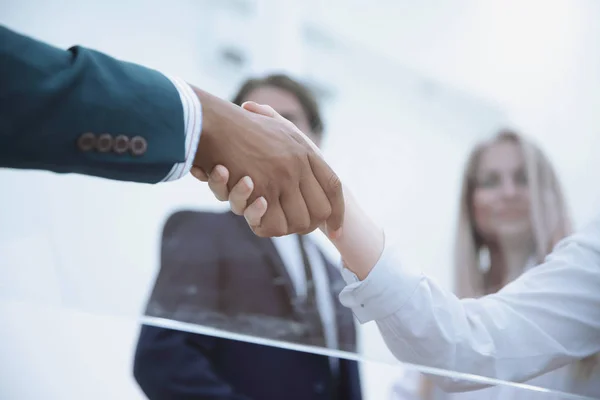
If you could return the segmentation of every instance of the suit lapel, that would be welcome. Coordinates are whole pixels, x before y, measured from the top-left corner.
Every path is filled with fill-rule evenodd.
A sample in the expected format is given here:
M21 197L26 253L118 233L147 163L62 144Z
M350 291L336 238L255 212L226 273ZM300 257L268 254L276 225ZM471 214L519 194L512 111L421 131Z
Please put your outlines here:
M258 248L264 256L274 267L274 274L273 285L278 286L283 286L289 300L291 306L297 318L302 319L302 313L297 311L302 300L296 294L291 277L272 240L268 238L262 238L255 235L247 224L244 218L238 216L230 212L231 217L240 225L247 240ZM337 333L340 349L347 351L356 351L356 333L352 313L339 302L338 297L345 284L338 269L330 263L321 250L318 249L320 257L322 258L329 280L337 324Z
M295 289L290 275L272 240L268 238L262 238L254 234L251 229L247 224L245 219L230 212L231 217L239 224L244 232L246 239L260 250L266 260L268 260L274 268L274 272L273 285L278 286L283 286L291 305L297 297Z

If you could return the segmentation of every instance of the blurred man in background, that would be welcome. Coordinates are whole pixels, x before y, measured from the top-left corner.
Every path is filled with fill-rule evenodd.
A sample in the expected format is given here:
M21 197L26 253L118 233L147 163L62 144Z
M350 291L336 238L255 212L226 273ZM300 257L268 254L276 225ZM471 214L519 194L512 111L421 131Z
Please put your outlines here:
M337 296L344 284L338 269L331 264L313 241L307 235L293 235L268 239L255 236L243 217L230 213L179 211L170 217L164 226L161 257L161 268L146 311L147 315L177 320L239 333L289 342L355 352L356 348L356 333L352 314L337 301ZM308 353L150 326L142 326L134 362L134 377L150 399L305 400L360 400L361 393L357 363ZM248 101L269 105L304 132L319 146L323 135L323 123L316 100L306 86L284 75L272 75L262 79L251 79L242 86L233 102L239 104Z

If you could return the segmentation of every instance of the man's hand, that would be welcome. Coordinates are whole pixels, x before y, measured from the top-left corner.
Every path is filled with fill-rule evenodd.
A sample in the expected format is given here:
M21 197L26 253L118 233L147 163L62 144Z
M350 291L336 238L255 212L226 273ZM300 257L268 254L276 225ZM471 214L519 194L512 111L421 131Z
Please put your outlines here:
M228 169L227 186L230 191L234 184L245 176L251 177L252 191L247 201L249 205L261 196L267 201L269 206L259 225L252 227L257 236L269 237L311 232L325 221L330 229L335 231L341 228L344 215L344 199L340 180L323 159L318 151L292 123L286 120L269 107L247 102L242 108L213 96L199 89L193 88L201 101L203 112L203 125L201 138L193 165L209 174L219 163Z
M377 225L358 204L350 192L346 190L345 195L346 206L345 210L343 234L341 229L333 232L325 223L319 227L328 237L341 254L345 267L354 272L360 280L365 280L380 258L385 246L385 234L382 228ZM226 167L218 164L208 176L197 168L192 168L192 174L201 180L208 181L211 189L217 198L229 201L231 209L236 215L243 215L250 227L260 226L262 218L268 210L269 205L264 198L260 197L252 202L247 201L253 189L253 183L251 178L247 176L236 183L230 191L228 187L229 172Z
M210 188L215 196L222 201L228 201L232 212L237 215L244 216L249 226L254 230L259 225L268 208L268 203L264 197L260 197L252 202L248 201L254 186L252 179L248 175L236 183L230 191L228 187L229 171L223 165L217 165L209 175L197 167L193 167L191 173L198 179L204 182L208 182ZM342 233L341 229L334 231L328 229L327 224L324 223L318 227L332 240L339 239Z

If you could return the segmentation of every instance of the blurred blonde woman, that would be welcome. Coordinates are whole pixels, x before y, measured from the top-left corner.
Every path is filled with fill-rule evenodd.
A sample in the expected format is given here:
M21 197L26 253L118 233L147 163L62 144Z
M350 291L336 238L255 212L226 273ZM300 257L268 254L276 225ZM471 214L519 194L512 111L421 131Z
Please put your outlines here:
M541 263L559 241L571 234L571 222L559 181L551 164L539 148L513 131L502 131L490 140L484 142L475 147L468 158L463 176L455 248L454 272L455 292L459 298L476 298L495 293L527 270ZM495 387L467 393L449 394L442 391L429 380L420 376L421 384L411 386L420 390L409 389L410 382L401 381L394 387L392 399L396 400L405 399L437 400L442 399L531 399L534 394L524 390L507 387ZM569 392L573 391L573 385L589 385L588 379L595 362L595 356L548 373L533 379L528 384Z
M490 291L494 293L476 298L460 298L425 275L405 267L398 249L386 242L384 231L357 202L348 187L344 186L345 213L342 231L329 232L327 225L321 228L341 254L343 261L342 275L347 284L339 296L341 303L352 310L360 324L375 321L387 346L399 361L513 382L523 382L600 399L600 369L596 360L600 347L600 213L575 233L560 241L540 265L532 266L570 228L567 219L564 204L555 177L541 153L514 134L503 133L480 151L473 191L473 207L467 207L478 227L471 246L472 264L464 263L467 267L481 272L469 275L469 281L459 283L462 290L472 290L472 297ZM251 178L230 183L228 170L224 167L206 174L196 169L191 172L199 179L207 180L216 197L228 200L233 211L242 215L253 229L259 227L269 205L262 196L248 204L253 188ZM437 375L431 379L447 392L463 392L474 398L513 398L517 390L506 391L475 380L459 380ZM491 206L483 190L494 186L494 179L508 187L507 193L518 192L521 199L507 202L511 208ZM491 173L489 181L485 179L483 165L500 168L509 155L516 161L511 172ZM283 118L267 106L248 103L245 110L273 118ZM521 397L529 399L540 393L524 390ZM460 224L467 229L458 235L469 237L469 224ZM484 242L489 254L489 264L483 248ZM502 259L501 267L491 266Z

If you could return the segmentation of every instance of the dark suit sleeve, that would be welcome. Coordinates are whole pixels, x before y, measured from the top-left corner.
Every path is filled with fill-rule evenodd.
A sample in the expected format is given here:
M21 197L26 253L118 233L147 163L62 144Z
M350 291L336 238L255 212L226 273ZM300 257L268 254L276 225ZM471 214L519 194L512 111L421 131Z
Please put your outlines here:
M136 351L134 363L134 377L145 394L150 400L250 400L249 398L236 393L217 373L211 362L211 354L215 348L215 344L219 339L212 337L157 327L143 325Z
M77 173L119 180L153 183L163 179L174 164L185 161L185 140L183 107L176 87L161 73L138 65L117 60L101 53L78 46L63 50L22 35L0 26L0 167L46 170L61 173ZM82 134L89 132L98 135L107 133L113 136L124 135L129 139L139 135L147 142L147 150L141 155L114 152L82 151L77 143Z
M219 311L219 251L215 239L218 230L219 214L180 211L170 216L164 227L161 251L161 267L146 310L146 315L213 327L224 317ZM213 337L151 326L143 326L138 341L134 362L134 377L146 395L152 400L174 399L249 400L248 398L235 393L228 383L221 378L214 365L215 346L219 339Z

